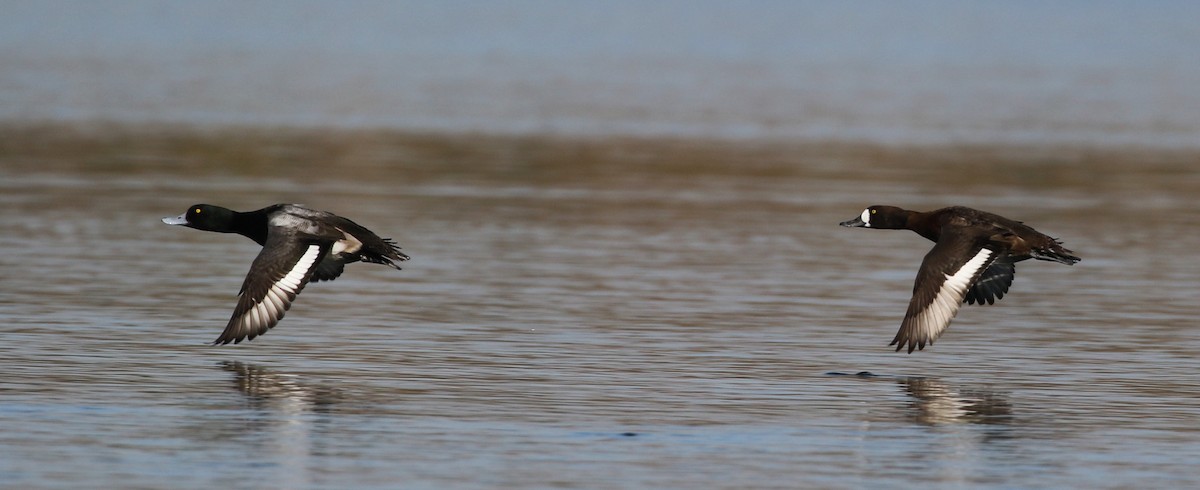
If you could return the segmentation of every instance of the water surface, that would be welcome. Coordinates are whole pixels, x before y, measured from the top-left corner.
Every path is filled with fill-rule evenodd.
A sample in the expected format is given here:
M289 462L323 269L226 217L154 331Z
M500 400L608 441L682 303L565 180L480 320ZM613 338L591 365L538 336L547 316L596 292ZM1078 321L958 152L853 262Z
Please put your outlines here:
M329 488L359 487L480 488L1189 487L1199 483L1192 456L1200 452L1195 304L1200 176L1194 154L1147 150L1095 151L1077 147L900 147L712 142L688 140L459 137L379 132L44 126L4 129L0 159L0 340L0 484L24 488L50 486ZM922 209L957 203L1003 213L1061 238L1085 259L1076 266L1022 262L1012 293L993 307L965 307L946 335L927 350L906 356L887 347L906 305L913 275L930 244L913 233L842 229L836 225L874 202ZM402 271L356 263L334 282L310 285L278 328L247 344L212 348L257 246L243 237L169 227L158 221L199 201L248 210L276 202L299 202L334 211L398 241L413 258Z

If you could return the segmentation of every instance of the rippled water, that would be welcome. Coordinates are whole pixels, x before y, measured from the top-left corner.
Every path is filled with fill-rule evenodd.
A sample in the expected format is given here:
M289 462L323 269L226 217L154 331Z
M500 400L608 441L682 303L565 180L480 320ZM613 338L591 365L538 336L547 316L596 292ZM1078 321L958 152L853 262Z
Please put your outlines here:
M1200 483L1193 456L1200 453L1195 304L1200 176L1194 154L1061 148L903 148L633 140L443 137L361 132L169 131L5 128L0 158L0 414L0 486L215 487L797 488L802 487L1187 487ZM961 203L1014 217L1061 238L1085 259L1077 266L1022 262L1012 293L994 307L967 307L933 348L906 356L887 347L906 305L914 271L931 244L912 233L843 229L836 224L876 202L922 209ZM340 280L307 287L280 326L249 344L208 347L224 325L257 245L244 238L165 226L158 221L199 201L248 210L276 202L300 202L337 212L400 242L413 258L402 271L355 263Z

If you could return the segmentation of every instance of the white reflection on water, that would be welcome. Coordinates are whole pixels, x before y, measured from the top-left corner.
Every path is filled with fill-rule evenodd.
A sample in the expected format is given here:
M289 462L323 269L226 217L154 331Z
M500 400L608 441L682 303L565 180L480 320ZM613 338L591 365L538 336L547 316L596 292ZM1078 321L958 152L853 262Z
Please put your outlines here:
M884 381L897 383L911 399L909 416L913 421L930 425L939 425L969 423L1004 425L1013 422L1013 407L1005 394L986 388L969 388L957 387L937 378L916 377L879 376L868 372L850 373L831 372L830 376L848 376L865 381Z

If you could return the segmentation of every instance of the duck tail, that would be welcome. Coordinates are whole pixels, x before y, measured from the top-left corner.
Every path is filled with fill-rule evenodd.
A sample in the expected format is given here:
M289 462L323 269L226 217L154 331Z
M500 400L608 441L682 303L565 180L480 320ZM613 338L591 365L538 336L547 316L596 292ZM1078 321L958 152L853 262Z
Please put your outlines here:
M391 239L385 238L381 240L387 245L387 248L381 250L378 246L373 250L364 250L360 252L361 260L365 262L385 265L401 271L401 267L395 263L410 260L409 256L401 251L399 246Z
M1032 250L1031 255L1035 258L1041 260L1053 261L1069 265L1073 265L1082 259L1075 255L1074 252L1061 246L1061 241L1054 239L1054 243L1049 247Z

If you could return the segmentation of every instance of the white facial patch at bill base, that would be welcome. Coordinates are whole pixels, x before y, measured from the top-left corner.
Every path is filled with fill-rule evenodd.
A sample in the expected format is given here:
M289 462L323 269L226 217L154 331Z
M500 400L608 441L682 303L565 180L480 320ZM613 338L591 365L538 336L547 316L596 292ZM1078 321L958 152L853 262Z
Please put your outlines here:
M870 209L868 208L863 211L860 217L860 219L864 224L865 227L870 227Z
M320 254L320 245L310 245L288 273L269 287L263 298L256 303L241 317L240 322L244 332L256 332L273 326L281 319L289 308L292 301L302 288L305 275L315 266L316 259Z

